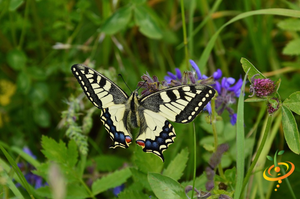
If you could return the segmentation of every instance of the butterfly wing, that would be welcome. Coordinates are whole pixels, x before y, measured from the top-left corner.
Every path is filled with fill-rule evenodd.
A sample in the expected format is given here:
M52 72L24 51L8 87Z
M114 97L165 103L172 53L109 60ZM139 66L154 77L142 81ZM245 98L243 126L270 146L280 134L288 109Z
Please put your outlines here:
M165 119L179 123L188 123L194 120L196 116L200 113L207 104L214 96L216 92L214 89L209 86L199 85L183 85L162 90L146 96L139 100L140 105L139 110L140 121L141 126L140 133L137 139L137 143L141 146L145 152L151 152L159 156L163 161L163 156L162 154L173 142L176 136L173 126Z
M81 64L76 64L71 67L72 71L82 88L88 98L97 108L102 109L101 115L101 119L106 129L110 135L110 137L114 142L111 148L122 147L127 148L131 142L132 134L128 131L130 130L126 123L126 115L128 114L129 110L126 109L125 104L127 102L128 98L127 94L119 87L116 84L106 77L93 69Z

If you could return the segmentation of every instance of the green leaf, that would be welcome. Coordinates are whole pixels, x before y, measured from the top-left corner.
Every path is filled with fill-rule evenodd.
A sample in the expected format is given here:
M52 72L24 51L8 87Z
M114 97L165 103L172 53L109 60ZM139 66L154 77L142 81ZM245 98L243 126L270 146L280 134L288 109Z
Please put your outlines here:
M284 47L283 52L283 54L288 55L300 55L300 51L299 47L300 43L300 39L296 39L291 41Z
M54 139L46 137L47 136L42 136L42 146L43 148L42 152L46 157L49 160L54 161L58 163L62 163L68 165L70 168L75 166L75 165L77 161L78 153L75 141L71 140L69 142L69 148L67 148L64 142L60 141L59 143L54 140Z
M111 16L106 20L100 29L100 31L105 33L109 35L115 34L121 30L126 27L130 20L132 13L132 7L128 5L118 10Z
M207 188L205 187L207 180L207 178L205 173L201 174L200 176L196 177L195 182L195 188L197 188L199 190L204 190ZM190 185L192 186L193 184L193 180L189 181L183 182L181 184L182 187L186 187L186 186Z
M282 122L285 139L288 145L291 150L292 151L297 154L300 154L300 138L298 129L296 121L292 113L288 108L283 105L282 108Z
M145 172L143 173L153 172L157 172L157 173L161 172L161 171L163 167L163 163L159 157L151 153L147 153L143 152L141 147L135 147L135 150L133 160L135 164L138 168L139 170Z
M87 190L83 187L79 185L71 183L67 185L66 196L65 195L64 199L79 199L88 198L90 197L86 191ZM53 198L52 191L49 186L45 186L36 190L36 192L39 196L49 198Z
M24 0L10 0L9 9L9 11L14 11L21 6L24 2Z
M144 187L150 191L151 191L151 188L147 178L147 174L134 168L130 168L134 181L139 183L143 185L143 187Z
M278 155L281 155L286 151L282 150L278 152Z
M37 124L41 127L45 128L50 126L50 121L51 117L49 112L48 111L48 110L43 107L40 107L36 108L33 112L33 118L36 124Z
M97 170L102 171L113 171L117 170L117 169L122 167L123 163L127 160L121 157L110 155L105 155L101 154L103 155L97 157L92 160L97 163Z
M279 28L284 29L282 30L298 31L300 30L300 21L299 19L289 18L290 19L286 19L282 20L277 24Z
M17 86L18 90L25 94L27 94L29 91L31 87L31 83L32 83L30 78L28 74L22 71L22 72L19 73L17 79Z
M118 193L118 199L138 199L149 198L149 195L147 195L139 191L135 191L131 190L132 191L124 190L126 191L122 191L119 195Z
M245 100L243 101L246 102L256 102L267 101L267 99L263 98L259 98L255 96L248 98Z
M288 97L288 98L284 100L283 105L292 111L299 115L300 115L300 91L298 91L293 93Z
M146 6L142 5L140 6L136 6L134 9L134 16L135 22L139 27L140 32L146 36L153 39L161 39L162 37L162 32L160 28L158 27L157 23L151 16Z
M3 171L1 167L0 166L0 171L2 182L6 183L5 184L18 199L23 199L24 197L21 193L19 189L16 186L16 184L14 180L13 182L13 178L6 173L6 171ZM1 192L2 191L4 190L0 188ZM3 192L2 193L3 195Z
M248 73L248 79L251 83L251 79L254 75L258 74L259 75L255 77L257 78L264 79L266 78L252 63L245 58L241 58L240 62L241 62L243 69L245 73L250 69L250 71Z
M273 158L272 157L268 155L267 158L268 160L273 161Z
M175 180L179 180L181 177L185 168L186 168L186 164L188 159L188 152L187 148L183 148L180 153L174 158L168 166L166 170L164 170L163 175L170 177Z
M38 106L45 102L49 97L49 89L48 85L44 82L38 82L34 84L32 89L31 90L29 94L30 99L35 106Z
M126 169L119 170L104 177L95 181L92 185L92 192L95 196L96 195L108 189L116 187L121 185L126 182L126 181L131 175L130 169L128 168L124 168Z
M171 178L164 176L160 174L154 173L149 173L148 176L148 180L152 189L156 196L160 199L164 199L168 198L177 199L186 198L185 191L184 193L184 188L176 181Z
M16 49L12 49L14 50L9 51L7 55L7 63L15 70L20 70L25 67L26 62L27 58L24 52L20 50Z

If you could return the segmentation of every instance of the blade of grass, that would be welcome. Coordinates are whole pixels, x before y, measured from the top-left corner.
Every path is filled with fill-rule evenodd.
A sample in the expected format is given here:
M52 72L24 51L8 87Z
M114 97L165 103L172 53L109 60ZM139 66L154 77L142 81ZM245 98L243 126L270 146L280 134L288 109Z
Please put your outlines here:
M184 2L185 1L181 0L181 11L182 17L183 33L184 44L185 48L184 46L185 50L185 57L186 69L189 70L189 63L188 59L189 57L188 53L187 40L186 28L185 17L184 6Z
M33 198L34 198L33 194L34 194L31 189L30 185L29 185L21 171L14 160L13 159L3 147L0 143L0 148L4 155L7 159L14 170L19 178L22 186L24 187L32 199Z
M199 61L198 60L198 65L200 69L200 70L205 67L205 65L207 62L210 54L212 50L216 40L221 31L227 26L237 21L251 16L258 15L277 15L281 16L290 17L300 18L300 11L287 9L273 8L275 9L264 9L246 12L243 13L238 15L230 20L218 29L218 31L212 36L202 54Z
M245 84L247 80L247 76L249 71L249 68L245 75L242 86L240 96L238 101L237 116L237 124L236 122L237 128L236 135L237 155L237 175L234 199L239 199L242 192L242 185L244 177L245 154L244 153L245 142L244 127L244 100Z

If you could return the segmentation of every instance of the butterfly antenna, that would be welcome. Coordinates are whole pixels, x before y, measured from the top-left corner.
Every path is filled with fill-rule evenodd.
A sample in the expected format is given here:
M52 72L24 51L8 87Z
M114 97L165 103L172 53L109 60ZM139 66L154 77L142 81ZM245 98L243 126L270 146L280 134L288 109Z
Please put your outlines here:
M146 79L143 84L141 86L137 87L136 91L137 89L137 91L142 87L144 86L147 81Z
M132 92L132 91L128 85L125 81L122 75L120 74L118 74L122 79L125 84L131 92Z

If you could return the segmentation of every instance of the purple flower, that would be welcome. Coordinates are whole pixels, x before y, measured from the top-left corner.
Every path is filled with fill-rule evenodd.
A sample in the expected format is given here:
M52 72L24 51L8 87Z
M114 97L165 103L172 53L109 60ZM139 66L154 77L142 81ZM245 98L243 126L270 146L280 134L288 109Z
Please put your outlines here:
M279 108L280 103L278 99L279 98L272 98L272 99L268 101L267 108L268 113L271 114L278 110Z
M18 167L19 167L28 183L34 186L36 190L37 189L40 188L40 187L48 185L47 183L43 183L43 181L41 177L36 175L31 172L31 170L34 170L34 168L31 164L27 163L18 163ZM28 147L24 147L23 150L26 153L35 159L36 159L36 157L31 151ZM21 186L18 182L16 185L17 187Z
M114 188L113 189L113 194L117 197L120 192L125 188L125 185L123 184Z
M236 123L237 118L237 114L235 113L231 115L230 116L230 121L232 125L235 125Z
M258 97L263 97L268 96L275 92L275 84L272 80L268 79L255 79L256 76L258 76L258 73L251 78L251 81L252 85L250 87L250 92L254 93L250 96L248 97L253 97L251 96L256 95Z

